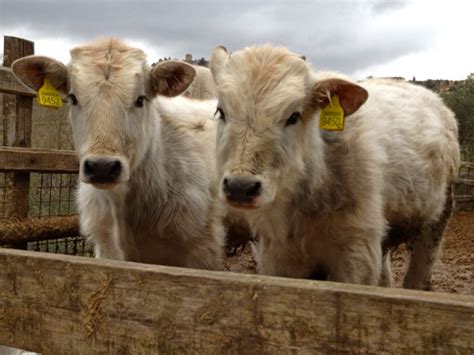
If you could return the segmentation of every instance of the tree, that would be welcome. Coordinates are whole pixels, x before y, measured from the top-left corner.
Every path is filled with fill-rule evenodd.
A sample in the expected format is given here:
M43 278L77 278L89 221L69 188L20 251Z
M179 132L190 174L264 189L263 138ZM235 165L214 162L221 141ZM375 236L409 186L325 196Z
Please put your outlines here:
M459 139L464 160L474 160L474 80L468 78L467 80L456 82L448 91L443 94L443 97L448 106L453 110L456 115L459 125Z

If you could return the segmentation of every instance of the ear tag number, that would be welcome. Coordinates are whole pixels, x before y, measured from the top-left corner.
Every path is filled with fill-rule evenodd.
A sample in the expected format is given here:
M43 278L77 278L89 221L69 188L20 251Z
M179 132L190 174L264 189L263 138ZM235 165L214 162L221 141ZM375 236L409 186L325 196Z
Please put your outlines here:
M320 117L320 126L319 124L320 129L332 131L342 131L344 128L344 113L343 109L340 105L339 99L338 95L335 95L331 98L331 102L325 107L321 110Z
M57 109L62 106L62 101L60 93L54 88L48 79L45 79L42 87L38 90L37 97L37 101L39 105L50 108Z

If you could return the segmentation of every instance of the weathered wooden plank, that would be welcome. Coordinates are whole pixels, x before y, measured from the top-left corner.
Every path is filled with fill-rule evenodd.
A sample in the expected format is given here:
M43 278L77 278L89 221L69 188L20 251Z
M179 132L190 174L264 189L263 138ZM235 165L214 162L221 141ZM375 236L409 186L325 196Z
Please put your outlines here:
M455 197L455 201L458 202L467 202L474 201L474 195L456 195Z
M3 120L4 145L22 147L31 147L32 116L32 97L25 96L3 95ZM30 177L29 173L21 172L15 172L6 176L6 198L8 202L5 217L9 218L12 217L24 218L28 216L29 210L29 193ZM11 67L12 63L17 59L34 53L34 43L20 38L4 36L4 48L3 65L7 67ZM26 244L18 245L17 248L26 248Z
M0 147L0 171L7 172L18 171L29 172L40 172L63 173L77 173L79 169L79 165L76 153L72 151L45 149L17 148L12 147Z
M462 162L461 163L461 168L470 168L474 169L474 162L470 162L464 161Z
M457 179L456 182L458 184L462 184L470 186L474 186L474 179Z
M31 97L36 97L36 92L23 84L19 81L17 79L13 74L10 68L6 67L0 66L0 93L3 93L17 95L21 95Z
M0 250L0 344L51 354L71 353L80 354L103 353L109 354L176 353L248 353L255 354L278 353L470 353L474 352L474 297L468 296L368 287L333 283L185 269L12 250Z
M79 219L77 215L65 215L63 216L43 217L39 218L19 219L12 218L0 220L0 244L8 244L20 242L26 242L42 240L46 240L69 237L75 236L79 236Z

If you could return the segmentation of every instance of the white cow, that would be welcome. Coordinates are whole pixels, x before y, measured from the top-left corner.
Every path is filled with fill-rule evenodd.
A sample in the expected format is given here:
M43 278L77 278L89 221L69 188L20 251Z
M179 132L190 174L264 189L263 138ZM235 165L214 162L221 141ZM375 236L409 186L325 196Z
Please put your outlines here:
M256 250L259 273L293 277L326 279L344 282L376 285L380 283L383 263L385 268L383 284L391 284L388 250L392 238L403 235L411 247L412 255L404 286L412 288L429 288L432 265L436 257L441 238L452 208L451 186L455 179L460 162L457 124L454 116L437 95L423 88L403 82L374 80L356 84L338 73L314 72L304 60L283 48L264 46L250 48L230 54L222 47L215 48L210 66L217 86L220 123L217 141L217 161L220 180L220 199L244 212L259 240ZM337 95L345 115L345 129L339 133L319 130L320 110L336 100ZM386 256L383 262L382 242L389 233L389 238L384 243Z
M198 268L221 269L224 231L221 221L220 205L216 200L213 145L206 143L215 139L214 121L208 119L215 110L215 102L199 102L181 97L173 99L168 98L182 93L193 80L195 73L193 67L183 62L167 61L150 68L146 63L146 57L142 50L130 47L117 39L102 39L71 50L71 61L67 67L54 59L37 56L30 56L17 60L12 67L16 76L26 84L36 90L48 79L56 89L70 99L70 118L76 150L80 159L80 182L77 198L81 231L93 241L97 257Z
M217 95L211 72L208 67L193 65L194 70L195 69L196 73L195 77L193 81L185 91L183 95L187 97L196 99L201 100L207 100L216 99Z

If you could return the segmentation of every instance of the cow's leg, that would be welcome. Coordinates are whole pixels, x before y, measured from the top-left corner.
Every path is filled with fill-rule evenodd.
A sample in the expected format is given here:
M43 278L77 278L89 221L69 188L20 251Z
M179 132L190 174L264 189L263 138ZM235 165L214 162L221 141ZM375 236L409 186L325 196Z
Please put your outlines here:
M113 219L110 214L104 215L100 215L87 212L80 213L81 234L88 236L90 241L94 244L94 253L96 258L100 258L120 260L124 260L123 252L117 245L115 241L116 225L115 227Z
M447 198L445 203L445 207L438 220L434 221L428 221L420 228L420 232L412 237L406 244L410 253L410 262L403 284L404 288L430 290L431 288L431 280L432 268L438 257L444 231L451 216L454 204L451 188L448 188Z
M438 257L442 236L442 230L434 230L433 228L435 223L431 223L430 225L422 227L420 234L415 235L407 244L410 256L409 266L404 278L403 287L406 288L412 289L431 290L431 280L432 268Z
M373 243L361 241L353 244L347 247L342 248L333 254L332 260L329 264L329 280L339 282L358 284L364 284L378 286L380 280L382 269L382 249L379 241Z
M192 244L191 244L185 240L182 246L183 255L176 255L176 262L185 255L185 267L201 269L216 270L223 270L223 256L224 248L225 230L219 220L219 222L212 223L209 233L206 231L202 233L200 237L196 239L195 236L190 236L188 240L194 240Z
M270 241L272 239L259 236L258 240L253 245L253 251L254 257L257 263L257 270L258 274L274 276L298 278L309 278L312 270L309 269L309 266L304 264L300 253L297 249L292 247L292 245L287 245L280 243L276 240Z
M383 287L392 287L393 277L392 279L391 258L390 252L388 252L383 256L382 261L382 271L381 275L380 284L379 285Z

